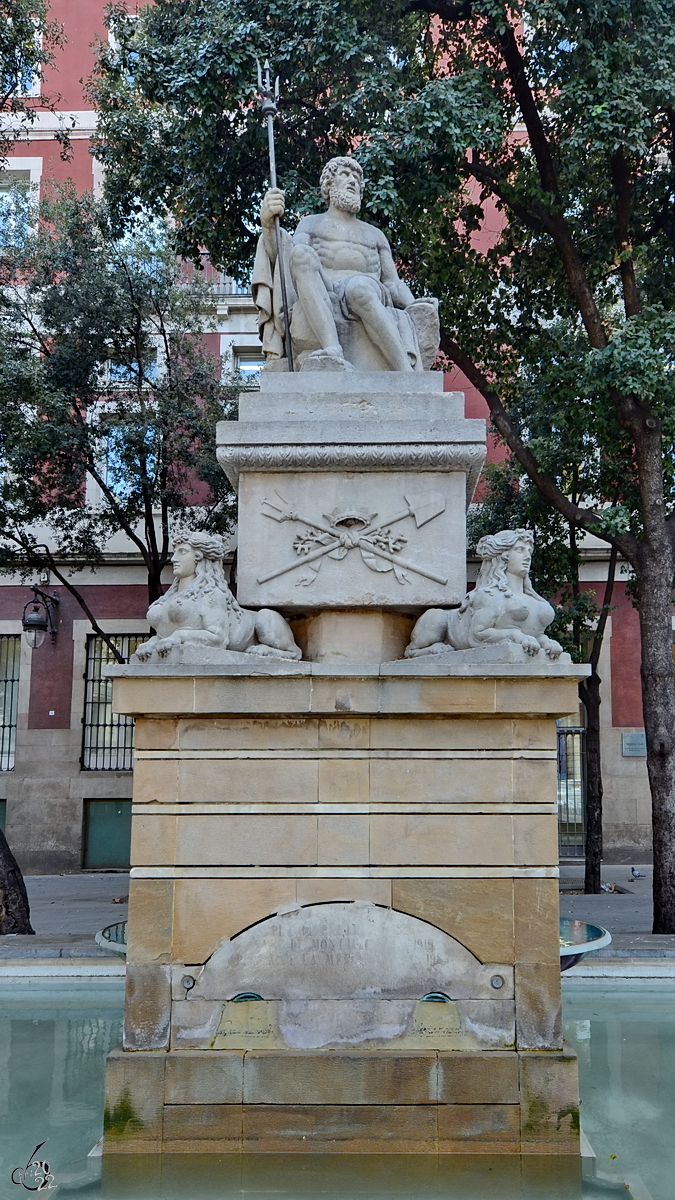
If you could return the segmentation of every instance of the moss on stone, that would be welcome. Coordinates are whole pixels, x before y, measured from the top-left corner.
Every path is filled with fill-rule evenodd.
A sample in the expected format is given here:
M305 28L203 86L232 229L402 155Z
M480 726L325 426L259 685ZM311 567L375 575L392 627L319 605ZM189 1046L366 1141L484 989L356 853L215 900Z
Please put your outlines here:
M111 1111L106 1105L104 1112L104 1132L105 1136L121 1137L128 1133L136 1132L143 1128L143 1123L137 1115L132 1102L129 1090L125 1088Z

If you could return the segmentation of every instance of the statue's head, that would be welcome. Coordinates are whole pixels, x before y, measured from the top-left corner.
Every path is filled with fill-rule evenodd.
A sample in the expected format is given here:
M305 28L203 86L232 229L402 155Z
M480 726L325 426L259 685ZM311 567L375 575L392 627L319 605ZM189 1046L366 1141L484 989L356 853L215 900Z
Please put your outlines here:
M476 586L484 588L489 587L496 587L500 590L508 590L507 574L521 577L524 581L526 591L531 591L529 575L534 543L534 538L531 530L518 529L514 530L503 530L495 534L481 538L477 546L477 553L482 561Z
M180 580L194 578L196 583L215 585L224 589L227 587L223 570L223 557L226 549L223 540L220 536L197 531L177 534L174 540L174 552L172 558L174 580L176 587Z
M363 171L359 163L351 157L342 156L331 159L324 168L321 175L320 184L322 196L327 203L332 203L334 207L346 212L356 213L360 210L364 189L364 180Z

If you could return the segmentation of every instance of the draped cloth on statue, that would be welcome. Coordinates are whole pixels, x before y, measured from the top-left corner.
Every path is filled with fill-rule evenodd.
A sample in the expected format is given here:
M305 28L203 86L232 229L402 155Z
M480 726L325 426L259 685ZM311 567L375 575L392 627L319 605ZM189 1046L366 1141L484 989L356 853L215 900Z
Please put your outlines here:
M284 345L285 329L279 265L278 259L273 265L267 253L262 236L258 240L252 279L252 293L254 302L258 309L258 328L265 355L268 360L281 359L284 355ZM281 232L283 260L286 266L285 275L289 308L291 309L297 298L288 269L288 263L293 243L289 234L283 228Z

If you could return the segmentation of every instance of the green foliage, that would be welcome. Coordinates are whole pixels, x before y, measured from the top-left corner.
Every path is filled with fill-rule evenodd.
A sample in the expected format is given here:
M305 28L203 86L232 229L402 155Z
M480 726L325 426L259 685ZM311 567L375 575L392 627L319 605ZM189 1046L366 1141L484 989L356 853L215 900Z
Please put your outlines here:
M11 114L13 118L12 129L7 125L0 135L0 159L4 158L15 140L24 136L37 116L36 99L28 100L26 93L32 90L35 79L44 67L53 63L53 49L64 41L60 24L49 19L49 5L43 0L0 0L0 113ZM42 106L53 108L53 104L41 89L37 101ZM67 129L61 132L62 141L67 139Z
M198 280L187 283L166 225L141 218L122 240L112 236L106 206L66 188L45 199L32 219L23 220L27 235L0 248L0 453L4 467L0 490L0 565L12 570L23 560L30 568L45 541L55 557L98 564L110 539L122 531L133 544L147 567L151 595L158 593L161 572L168 559L170 531L188 526L227 532L233 520L234 496L215 460L215 423L232 415L237 383L219 381L220 364L204 354L202 332L209 319L209 292ZM17 193L14 203L19 214L29 201ZM14 230L23 223L4 211Z
M509 8L487 0L456 10L449 4L358 0L280 0L266 5L233 0L159 0L130 22L118 6L108 12L117 47L103 47L91 90L101 112L99 143L112 209L119 221L141 206L176 216L179 249L194 256L202 246L238 278L250 268L260 200L267 181L265 130L255 102L255 58L268 56L281 77L282 105L276 128L279 175L295 214L317 203L318 170L331 154L353 150L367 173L366 207L399 249L402 268L419 289L440 296L443 332L498 390L518 433L547 468L547 452L533 427L532 395L551 418L547 433L578 448L579 502L602 515L601 536L628 530L640 537L643 519L631 437L618 420L616 390L652 406L663 426L667 512L673 506L675 275L675 25L670 0L596 0L593 5L533 0ZM544 187L541 163L518 122L523 114L504 60L505 37L518 20L523 20L522 60L552 164L553 184ZM590 344L552 226L562 220L579 255L609 343L603 350ZM629 267L640 295L640 311L626 316L624 274ZM619 174L625 165L628 217L619 232ZM489 231L488 249L477 250L476 233Z
M540 494L518 467L514 460L486 467L484 478L485 491L481 503L470 510L468 525L469 547L474 548L481 537L502 528L529 528L536 535L531 575L536 590L552 603L556 611L555 619L547 631L548 635L559 641L575 662L589 661L594 634L602 609L596 589L583 590L580 586L580 567L582 556L575 532L555 510L543 500Z

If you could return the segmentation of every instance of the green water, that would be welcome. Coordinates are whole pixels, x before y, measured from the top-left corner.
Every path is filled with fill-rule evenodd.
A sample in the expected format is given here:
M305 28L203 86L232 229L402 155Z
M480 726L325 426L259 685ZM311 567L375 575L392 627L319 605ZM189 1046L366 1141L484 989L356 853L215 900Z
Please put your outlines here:
M564 1158L457 1156L311 1156L116 1156L105 1160L87 1155L101 1134L105 1055L120 1040L123 993L122 980L43 981L4 980L0 985L0 1200L28 1194L21 1185L12 1185L12 1169L25 1167L37 1143L45 1142L37 1157L48 1161L56 1186L52 1196L100 1197L104 1200L350 1200L585 1200L598 1195L632 1197L636 1200L675 1200L675 989L674 985L605 986L565 983L566 1032L579 1054L583 1128L596 1153L597 1177L581 1177L578 1161Z

